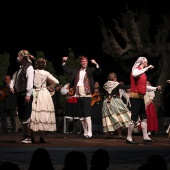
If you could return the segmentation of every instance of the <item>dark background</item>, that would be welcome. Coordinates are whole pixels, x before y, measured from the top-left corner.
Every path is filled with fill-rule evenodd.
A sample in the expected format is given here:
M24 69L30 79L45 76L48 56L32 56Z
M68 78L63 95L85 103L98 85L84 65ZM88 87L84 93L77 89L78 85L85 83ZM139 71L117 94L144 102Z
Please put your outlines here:
M107 80L107 74L111 71L115 71L120 79L124 76L130 76L128 75L124 75L124 73L114 61L113 58L102 53L102 36L100 30L101 23L98 17L100 16L104 21L106 25L110 25L112 18L117 18L121 16L121 13L125 12L127 2L131 9L141 9L147 6L152 16L152 23L155 23L160 20L160 15L162 12L169 11L169 6L163 1L155 1L151 2L146 0L141 1L139 0L100 0L90 0L92 1L84 0L69 0L27 1L21 0L23 1L0 1L0 50L1 54L5 51L11 54L10 62L11 62L8 73L12 75L16 69L17 65L16 60L18 51L24 49L28 50L31 54L35 55L37 51L43 51L47 59L53 63L57 75L62 74L61 67L61 58L66 55L69 47L73 48L76 58L80 55L85 55L90 59L95 59L101 67L103 71L103 75L100 77L101 83Z

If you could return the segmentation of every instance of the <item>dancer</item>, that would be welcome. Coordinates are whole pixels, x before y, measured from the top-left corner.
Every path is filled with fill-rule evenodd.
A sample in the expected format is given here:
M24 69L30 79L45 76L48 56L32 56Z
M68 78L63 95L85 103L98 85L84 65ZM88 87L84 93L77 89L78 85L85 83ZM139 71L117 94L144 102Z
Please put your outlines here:
M78 100L78 104L80 115L79 115L82 125L84 132L83 140L84 139L91 139L92 137L92 131L91 112L91 95L93 92L94 86L94 82L93 73L99 73L102 71L101 70L98 64L95 60L91 60L92 64L93 64L97 67L96 68L92 67L88 67L88 58L84 56L82 56L80 60L80 66L82 67L73 69L72 68L68 68L66 62L68 58L69 57L63 57L63 61L62 66L64 72L69 74L71 75L70 79L71 85L70 83L70 88L74 87L73 89L75 93Z
M154 91L149 91L151 92L146 92L146 95L144 97L146 112L147 116L147 127L148 135L151 135L152 132L158 132L158 120L155 106L153 100L155 96L155 95ZM149 85L150 87L151 85L149 81L147 81L147 89Z
M148 62L146 58L144 57L139 57L132 68L132 71L130 76L131 84L130 100L131 104L131 114L132 112L131 119L131 123L128 128L128 131L126 143L129 144L138 144L138 142L134 141L132 138L132 133L135 126L138 122L139 117L141 121L141 125L143 136L143 142L153 142L153 140L149 138L148 134L147 133L147 117L146 113L144 100L144 96L146 93L146 91L160 90L161 87L160 86L154 87L149 86L146 88L147 77L145 73L147 70L155 68L151 65L148 66Z
M106 98L103 102L102 114L103 130L103 131L105 135L104 139L109 139L111 138L109 135L110 132L117 131L118 133L118 138L120 139L124 138L122 136L122 129L124 129L128 127L131 121L130 117L131 115L131 114L126 105L127 104L124 104L122 99L119 96L119 89L129 89L130 87L130 85L126 85L120 84L117 80L117 76L114 72L110 72L108 76L108 81L105 83L103 88L106 90Z
M10 89L12 93L16 93L17 102L18 110L18 114L19 118L22 123L23 127L23 138L17 142L26 143L33 143L35 139L31 138L32 134L32 132L30 128L30 118L32 107L32 102L33 98L32 94L33 88L34 70L33 68L31 59L35 59L34 58L27 50L22 50L18 52L18 55L17 60L20 65L20 68L14 74L10 84Z
M54 105L49 91L47 88L47 82L54 86L52 87L58 86L56 85L60 82L47 71L44 70L44 69L46 65L46 60L42 58L38 58L36 64L36 66L34 80L33 98L32 109L30 124L30 129L32 129L34 133L35 132L39 132L40 137L39 140L40 143L45 143L44 136L45 131L52 131L52 132L56 131L56 121Z

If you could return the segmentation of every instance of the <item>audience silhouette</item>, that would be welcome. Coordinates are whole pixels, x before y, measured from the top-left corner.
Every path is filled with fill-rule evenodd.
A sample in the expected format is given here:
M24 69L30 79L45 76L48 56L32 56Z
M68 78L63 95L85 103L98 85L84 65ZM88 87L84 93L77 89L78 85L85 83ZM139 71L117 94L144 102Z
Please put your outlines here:
M110 161L110 157L107 151L103 149L97 149L93 154L91 162L91 166L90 170L105 170L109 167Z
M32 157L29 168L27 169L29 170L33 170L38 169L43 170L47 169L46 170L48 169L49 170L54 170L54 168L52 164L50 156L48 152L45 148L39 148L35 150L32 156Z
M20 168L17 164L10 162L5 162L0 165L0 170L20 170Z
M67 153L65 157L63 170L88 170L87 164L87 160L85 154L79 151L72 151L68 153L68 155Z
M169 169L167 168L167 164L163 157L159 155L155 154L155 155L150 156L147 161L147 162L152 163L155 165L157 165L155 166L159 168L157 169L165 170Z
M138 169L139 170L153 170L151 169L158 170L167 170L168 168L167 169L167 164L163 157L159 155L155 154L151 156L147 159L147 162L141 165Z
M148 162L139 166L138 170L162 170L160 169L157 167L156 166L156 165L150 162Z

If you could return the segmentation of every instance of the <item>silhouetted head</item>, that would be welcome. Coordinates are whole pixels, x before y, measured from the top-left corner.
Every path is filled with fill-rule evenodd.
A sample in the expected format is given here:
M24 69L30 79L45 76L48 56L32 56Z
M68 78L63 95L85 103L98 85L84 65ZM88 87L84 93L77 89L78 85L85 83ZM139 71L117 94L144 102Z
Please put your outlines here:
M108 152L106 150L102 149L97 149L93 154L91 162L91 170L106 170L109 166L110 162L110 158Z
M85 170L89 169L87 168L87 164L86 155L85 157L84 153L77 151L72 151L66 155L64 163L64 167L63 170Z
M149 157L147 161L147 162L152 163L155 165L157 165L155 166L159 168L157 169L166 170L167 170L167 164L163 157L159 155L153 155Z
M43 169L54 170L51 160L50 156L48 152L45 148L39 148L35 150L32 156L31 162L30 163L29 170L35 170L35 168L39 169Z

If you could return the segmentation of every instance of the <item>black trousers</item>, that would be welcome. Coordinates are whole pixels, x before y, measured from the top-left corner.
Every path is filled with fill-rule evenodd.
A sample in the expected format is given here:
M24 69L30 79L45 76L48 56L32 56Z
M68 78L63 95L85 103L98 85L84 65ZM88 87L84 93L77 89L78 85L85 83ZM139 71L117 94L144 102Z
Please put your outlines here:
M91 97L79 97L78 99L77 97L78 103L78 107L79 111L78 109L80 116L79 115L80 119L82 117L86 117L84 118L89 117L91 117Z
M16 114L15 110L2 110L1 115L1 121L2 131L6 131L6 119L9 114L11 121L12 132L13 131L14 133L16 129L15 114Z

